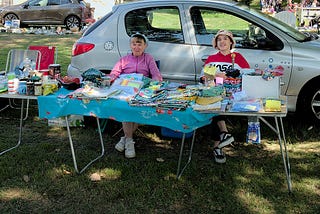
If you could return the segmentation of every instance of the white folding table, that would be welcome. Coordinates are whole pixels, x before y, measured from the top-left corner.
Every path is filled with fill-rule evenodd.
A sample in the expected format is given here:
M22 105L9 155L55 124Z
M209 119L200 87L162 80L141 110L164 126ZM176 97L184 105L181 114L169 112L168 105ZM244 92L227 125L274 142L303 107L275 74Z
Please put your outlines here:
M283 124L282 118L287 116L287 109L286 100L285 96L280 98L285 102L281 107L281 111L277 112L267 112L262 109L258 112L236 112L222 111L224 112L218 111L207 111L202 113L215 113L219 115L232 116L252 117L256 117L270 128L277 136L279 144L285 172L287 181L288 190L290 193L292 192L291 173L289 158L286 139ZM187 165L191 162L192 153L194 141L194 135L192 141L188 160L186 164L182 170L180 170L181 161L183 153L184 141L185 136L184 134L182 141L179 159L177 177L179 178L182 174ZM268 118L274 118L274 124L272 124L265 119Z
M289 157L286 142L285 134L282 121L282 118L287 116L287 109L286 104L282 106L281 112L265 112L262 110L258 112L223 112L219 111L203 112L199 113L194 111L189 108L185 111L173 111L170 113L157 113L155 109L151 107L130 107L127 102L113 99L103 100L93 100L87 103L77 99L59 98L59 96L65 97L66 91L60 90L55 95L43 97L43 96L38 98L39 110L39 114L40 118L51 118L64 116L66 120L71 150L75 168L76 171L79 172L78 168L68 121L67 116L73 114L80 115L95 116L98 124L101 147L101 153L98 157L91 161L80 171L81 174L89 165L100 158L104 155L104 146L101 134L99 119L100 118L112 119L120 122L129 121L149 125L160 125L175 130L179 130L174 127L180 127L180 130L184 133L181 142L180 152L178 161L177 174L177 178L179 179L191 161L193 147L195 139L196 129L204 126L210 124L211 118L217 115L242 116L246 117L250 116L258 118L276 133L278 138L286 175L289 193L292 191ZM182 168L181 165L185 141L185 133L189 133L190 131L194 131L193 135L188 159ZM275 122L275 125L270 124L265 118L267 117L274 118ZM126 118L131 115L130 119ZM186 129L181 129L182 126Z
M19 134L18 141L16 145L5 150L0 152L0 156L20 146L22 139L23 124L24 118L24 113L25 109L24 103L25 101L29 102L29 100L36 100L37 98L37 96L31 96L16 94L9 94L6 92L2 92L4 93L0 93L0 98L17 99L21 100L20 111L20 117Z

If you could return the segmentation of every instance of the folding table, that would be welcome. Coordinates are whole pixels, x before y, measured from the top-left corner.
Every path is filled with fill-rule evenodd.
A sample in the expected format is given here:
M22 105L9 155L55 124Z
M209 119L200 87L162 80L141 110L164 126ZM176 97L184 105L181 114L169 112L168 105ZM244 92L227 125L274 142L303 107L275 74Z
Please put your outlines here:
M239 116L253 116L258 118L274 131L277 135L279 141L280 149L284 165L289 192L292 190L291 184L290 165L282 119L287 113L286 105L283 106L281 112L221 112L215 111L207 113L200 113L188 108L184 111L177 111L158 113L154 107L132 107L125 101L110 98L106 100L90 100L88 103L78 99L70 99L65 95L71 92L64 89L61 89L53 95L47 96L42 96L38 97L39 113L39 117L48 119L62 117L66 117L67 128L75 170L79 172L67 118L68 115L76 115L95 116L98 124L102 154L90 162L80 173L82 172L92 163L103 156L104 147L99 124L99 118L112 119L121 122L135 122L141 124L161 126L175 130L183 133L180 149L177 171L177 178L180 178L186 168L191 161L193 147L194 145L196 130L201 127L210 124L212 117L218 114L222 115ZM183 153L186 133L189 133L193 131L193 135L188 160L181 170L181 164ZM270 117L275 119L275 126L271 125L264 117Z
M152 125L159 126L159 125L184 133L188 133L195 130L200 127L210 124L212 118L214 114L203 114L195 112L189 108L184 111L177 111L158 113L154 107L132 107L125 101L110 98L103 100L96 100L94 99L87 102L77 99L73 99L65 98L70 91L62 88L53 95L38 97L39 113L39 117L49 119L60 117L65 117L73 161L76 172L81 173L91 164L103 156L104 146L99 122L99 118L108 119L112 119L121 122L135 122L141 124ZM68 119L67 120L68 115L74 115L95 116L97 121L99 132L101 148L101 154L93 160L88 163L82 170L78 170L77 162L70 130ZM179 159L177 177L181 175L180 167L181 159ZM183 136L182 141L182 149L184 144L185 139Z
M287 116L287 102L286 97L282 96L280 98L284 104L281 107L281 111L277 112L267 112L262 109L260 111L256 112L237 112L223 111L225 112L217 111L206 111L206 113L215 113L220 115L231 116L254 117L255 117L261 121L269 127L277 136L280 148L280 150L283 162L287 181L288 191L292 193L291 172L289 158L286 139L283 124L282 118ZM273 118L274 120L274 124L272 124L265 119L267 118ZM189 156L189 160L191 160L192 150L191 151Z
M20 99L21 100L20 111L20 121L19 132L19 136L18 141L16 145L1 152L0 151L0 155L4 155L3 154L12 150L16 148L20 145L22 140L22 136L24 116L24 111L25 105L24 107L24 102L26 99L28 103L29 100L36 100L37 98L37 96L31 96L15 94L9 94L6 92L2 92L4 93L0 93L0 98L16 99Z

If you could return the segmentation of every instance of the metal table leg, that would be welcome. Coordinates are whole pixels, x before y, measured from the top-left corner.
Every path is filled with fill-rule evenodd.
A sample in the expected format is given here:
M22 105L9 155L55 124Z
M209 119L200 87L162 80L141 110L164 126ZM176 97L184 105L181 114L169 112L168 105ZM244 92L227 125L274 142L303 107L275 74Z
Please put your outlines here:
M26 113L24 118L22 119L25 120L28 118L29 107L29 103L30 101L28 98L27 100Z
M75 171L80 174L84 171L93 163L99 159L104 156L105 148L104 150L104 145L102 137L101 129L99 119L97 116L96 118L98 129L100 141L101 147L101 154L94 159L89 162L84 168L79 171L78 167L75 153L74 149L73 144L71 133L68 118L68 116L65 116L65 118L67 129L70 145L72 155Z
M0 112L8 108L9 107L11 106L7 105L5 106L1 109L0 108Z
M177 173L176 178L179 179L183 173L184 171L190 163L191 162L193 149L195 139L196 131L195 129L193 132L193 134L192 141L189 153L189 156L187 161L185 165L182 169L183 170L180 170L181 166L181 162L183 154L185 139L185 135L187 134L183 133L183 138L182 136L180 151L178 163Z
M279 142L280 149L284 166L285 171L286 175L288 190L290 194L292 192L291 173L289 158L287 147L286 139L283 124L282 117L274 117L275 121L276 128L274 127L267 121L262 117L259 117L259 119L269 126L269 128L277 134ZM279 118L281 129L281 131L278 122L278 118Z
M21 100L21 101L20 122L19 137L17 144L14 146L1 152L0 155L0 156L7 152L12 150L16 148L21 144L22 136L23 117L24 113L23 115L24 109L24 99Z
M17 107L13 106L18 104L15 104L14 100L11 101L11 98L8 98L8 102L10 103L1 109L0 108L0 112L8 108L9 107L14 109L18 109L20 107ZM29 104L30 100L28 98L27 100L26 113L23 119L24 120L26 120L28 117L29 108Z

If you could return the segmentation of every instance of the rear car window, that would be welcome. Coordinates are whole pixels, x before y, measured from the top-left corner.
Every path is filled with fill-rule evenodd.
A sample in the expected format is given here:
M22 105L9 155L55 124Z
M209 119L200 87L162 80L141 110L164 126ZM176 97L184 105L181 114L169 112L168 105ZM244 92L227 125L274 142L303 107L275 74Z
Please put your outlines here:
M127 13L125 17L125 21L126 31L129 36L135 33L141 33L147 36L150 41L155 41L171 43L184 43L184 39L181 24L180 18L179 11L177 7L149 7L151 8L146 8L134 10Z

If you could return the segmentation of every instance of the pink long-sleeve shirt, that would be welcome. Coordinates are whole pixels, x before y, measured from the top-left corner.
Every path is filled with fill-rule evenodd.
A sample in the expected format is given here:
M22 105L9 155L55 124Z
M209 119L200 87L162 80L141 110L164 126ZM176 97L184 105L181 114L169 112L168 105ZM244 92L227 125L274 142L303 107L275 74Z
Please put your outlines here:
M143 53L142 55L137 57L132 55L133 54L129 54L120 58L120 60L116 63L111 72L110 75L113 79L118 78L120 74L125 74L136 73L143 74L144 76L152 78L154 80L163 81L162 76L158 68L154 59L151 55L147 53Z

